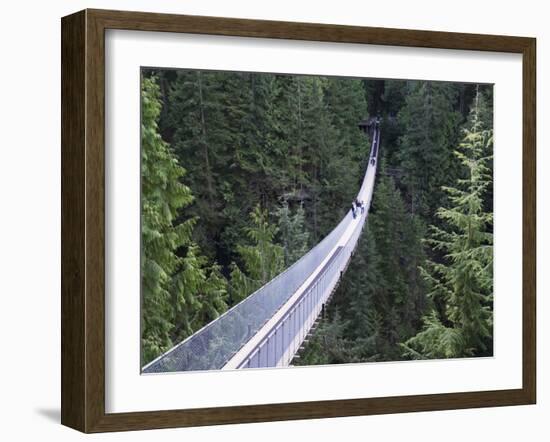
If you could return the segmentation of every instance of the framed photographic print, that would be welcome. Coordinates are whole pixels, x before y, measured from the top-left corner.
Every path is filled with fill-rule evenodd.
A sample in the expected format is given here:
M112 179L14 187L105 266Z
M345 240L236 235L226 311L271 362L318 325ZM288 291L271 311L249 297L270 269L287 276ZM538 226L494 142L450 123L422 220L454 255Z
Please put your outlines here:
M528 404L536 399L535 302L535 40L531 38L98 10L87 10L62 18L62 423L85 432L95 432Z

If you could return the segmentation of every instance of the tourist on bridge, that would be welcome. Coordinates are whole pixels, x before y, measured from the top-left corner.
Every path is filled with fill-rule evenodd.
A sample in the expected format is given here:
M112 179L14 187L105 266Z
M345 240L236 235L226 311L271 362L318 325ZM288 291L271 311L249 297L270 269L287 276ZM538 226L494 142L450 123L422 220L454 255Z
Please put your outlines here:
M352 215L355 220L356 217L356 205L354 200L352 203Z
M361 212L363 215L365 208L364 200L361 200Z

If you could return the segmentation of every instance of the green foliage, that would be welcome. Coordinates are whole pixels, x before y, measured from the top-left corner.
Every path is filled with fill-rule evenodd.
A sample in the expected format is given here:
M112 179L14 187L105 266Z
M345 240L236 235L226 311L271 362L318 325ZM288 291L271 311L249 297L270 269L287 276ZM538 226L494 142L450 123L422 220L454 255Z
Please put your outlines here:
M315 178L312 187L312 217L314 224L315 239L326 235L339 221L354 198L361 182L366 168L370 146L367 138L358 128L358 123L369 114L361 81L341 78L328 78L324 88L324 107L313 112L312 119L315 119L314 132L309 138L318 141L313 145L314 159L316 167L311 170L310 175Z
M175 227L173 223L181 207L188 206L193 200L190 189L178 182L184 171L173 157L167 144L163 141L158 133L157 120L160 112L159 91L155 82L150 79L142 79L142 125L141 129L142 155L142 257L141 262L143 309L142 320L143 352L143 362L148 361L172 345L170 333L173 326L174 307L170 291L171 277L178 267L178 258L174 251L178 248L189 243L194 220L189 220Z
M383 360L388 350L385 337L384 320L379 298L376 293L382 278L381 267L381 258L378 252L372 227L369 222L362 237L359 241L355 255L345 276L335 296L335 301L340 310L346 312L347 323L345 333L352 358L348 362L361 362L379 360Z
M302 204L300 204L293 215L287 201L285 200L281 206L276 210L275 215L278 220L278 233L279 243L283 246L285 267L288 267L304 255L308 251L309 233L306 229L305 224L305 214Z
M363 350L363 356L371 358L377 355L378 360L393 360L398 354L398 343L414 334L416 327L425 307L423 292L423 285L418 268L425 258L421 241L424 231L422 224L417 216L408 213L399 191L391 177L382 175L376 188L372 210L368 223L366 243L360 242L359 251L365 258L365 264L355 263L360 268L350 267L349 278L355 279L359 278L359 284L354 292L347 295L353 297L350 310L353 318L350 330L351 337L356 340L365 340L369 347ZM367 272L366 276L361 277L361 272ZM380 171L384 175L384 164ZM366 325L359 325L365 319Z
M311 341L299 359L295 360L294 365L321 365L347 363L353 357L350 351L349 346L344 337L345 330L347 325L342 319L338 311L335 311L333 317L326 321L322 322L318 329L311 339Z
M159 88L154 78L144 78L142 82L142 123L141 132L142 156L141 160L142 180L142 255L141 259L142 285L142 363L146 363L172 346L174 342L190 334L207 319L213 319L226 309L225 298L225 282L217 266L208 267L206 258L201 256L197 246L192 241L192 230L197 220L192 218L176 223L181 210L194 202L189 187L179 182L185 173L169 147L160 136L157 123L161 108ZM177 252L182 249L188 250L182 257Z
M405 356L414 359L422 359L451 358L461 356L465 347L465 341L462 333L459 328L447 327L442 324L436 312L432 311L423 318L424 324L423 330L419 332L416 336L408 340L407 343L402 345L405 350Z
M291 204L301 201L306 225L312 242L316 242L330 231L347 209L364 171L368 143L356 125L368 112L361 81L347 79L281 75L178 70L160 72L166 91L166 109L162 115L162 132L173 147L179 160L189 170L183 181L194 191L195 203L186 210L186 215L201 218L193 232L193 238L209 256L226 266L238 258L237 247L241 241L241 233L247 223L247 215L258 204L273 211L284 198Z
M218 265L209 265L208 259L200 253L199 247L195 244L190 244L186 254L179 261L179 272L174 274L171 289L175 306L173 338L173 342L178 342L190 335L207 323L215 319L222 313L227 310L227 281L223 276Z
M461 174L460 165L453 156L453 148L458 142L461 115L453 108L458 97L456 86L450 83L430 82L410 82L412 90L406 97L405 105L398 114L399 123L404 129L399 142L398 165L403 173L403 179L413 212L421 215L428 220L436 209L445 203L446 195L440 188L451 183Z
M250 214L252 225L244 229L250 244L238 246L238 252L244 267L244 273L238 266L233 263L231 274L231 297L234 303L238 302L272 279L284 270L284 251L282 247L273 242L277 233L277 227L269 224L267 211L262 210L258 205Z
M484 195L493 183L487 163L491 160L492 144L492 130L487 130L485 122L480 119L479 101L476 97L476 104L472 110L468 125L464 130L463 142L455 153L468 171L468 178L458 180L459 187L445 187L450 202L449 207L440 208L436 214L444 223L445 229L432 226L432 235L427 241L434 251L443 254L443 262L428 261L422 273L430 288L428 295L434 305L431 313L425 318L423 331L407 341L404 347L407 355L414 357L455 357L492 355L492 324L493 256L492 213L484 211Z

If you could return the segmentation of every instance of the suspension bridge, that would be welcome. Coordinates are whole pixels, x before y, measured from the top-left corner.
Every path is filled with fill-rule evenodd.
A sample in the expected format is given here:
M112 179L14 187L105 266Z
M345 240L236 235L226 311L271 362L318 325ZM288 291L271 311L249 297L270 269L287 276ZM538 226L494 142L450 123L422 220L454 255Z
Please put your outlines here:
M369 126L372 142L367 168L357 197L357 201L363 201L363 208L357 208L354 215L351 209L328 235L300 259L280 274L220 316L142 368L144 374L186 371L272 367L289 366L298 354L308 336L317 323L350 261L369 213L375 180L380 139L380 129L378 120L373 119Z

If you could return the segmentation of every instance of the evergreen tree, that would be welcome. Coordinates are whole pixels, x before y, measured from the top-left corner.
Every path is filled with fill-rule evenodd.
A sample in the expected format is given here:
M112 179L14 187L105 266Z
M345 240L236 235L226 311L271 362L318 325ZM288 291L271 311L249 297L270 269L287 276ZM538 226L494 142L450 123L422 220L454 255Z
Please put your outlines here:
M403 80L384 80L384 86L383 93L381 97L381 110L380 115L382 118L381 143L384 147L384 153L388 166L396 168L400 168L399 153L399 140L406 128L404 124L399 124L397 117L404 106L409 92L411 82Z
M189 171L184 182L193 189L195 196L195 204L187 211L201 220L194 233L194 237L209 253L213 253L214 244L206 240L207 230L215 232L218 222L219 204L220 200L216 190L215 179L215 166L221 153L213 145L213 135L210 130L210 121L219 118L215 101L220 98L216 94L216 87L209 74L205 74L200 71L177 71L175 80L171 83L167 98L167 110L165 125L171 128L172 138L168 140L171 144L180 162L185 165Z
M418 217L408 212L392 177L382 175L379 181L373 201L373 211L369 224L376 242L375 249L378 255L380 276L372 292L373 304L383 320L384 329L383 338L388 346L387 355L398 351L396 346L401 340L414 334L418 322L424 310L423 282L420 276L418 268L424 261L425 257L421 240L424 230L421 222ZM384 164L381 169L384 174Z
M163 141L158 132L157 120L160 112L159 89L153 79L143 79L142 84L141 168L142 172L142 257L141 262L143 309L142 318L143 362L150 360L172 344L170 334L173 327L174 307L169 289L171 285L173 273L177 271L179 259L175 252L177 248L189 244L194 221L190 219L176 226L174 224L179 209L189 205L193 200L190 189L179 182L184 172L172 155L167 144Z
M267 212L258 206L249 214L253 224L245 229L246 236L251 244L243 245L238 245L238 251L243 265L244 271L239 268L236 264L232 264L231 277L231 297L234 304L243 299L272 279L284 270L284 253L282 247L273 242L277 233L277 227L273 225L269 224Z
M337 78L328 78L325 85L324 100L325 104L322 112L316 112L319 117L316 127L319 141L318 146L314 148L319 155L318 162L319 168L316 170L313 195L318 229L320 236L325 236L337 223L348 209L349 203L353 200L363 178L367 163L370 146L368 140L358 127L358 123L367 116L368 112L363 86L360 80ZM333 128L329 133L327 127ZM315 122L315 114L311 117Z
M194 238L211 257L217 256L221 241L222 230L228 224L224 210L228 200L234 203L233 195L239 195L247 184L242 176L240 157L236 149L244 144L245 135L242 129L243 120L248 114L249 89L241 86L247 74L233 73L193 71L180 70L172 82L168 97L168 109L165 125L172 128L173 135L171 143L180 162L185 163L188 171L185 181L194 191L196 198L189 212L201 220L194 232ZM235 169L233 174L223 173L228 167ZM246 197L237 201L247 201ZM232 257L223 257L228 260Z
M350 276L344 278L337 293L340 309L347 312L348 321L345 335L351 344L351 353L356 362L383 360L386 348L383 332L383 321L381 309L375 295L379 284L382 279L382 274L380 268L380 257L376 247L376 242L369 222L357 245L357 249L349 268Z
M493 87L489 85L476 85L476 94L474 100L474 105L477 106L477 110L480 122L482 122L486 130L493 130Z
M476 91L477 91L475 104L478 110L479 120L485 130L493 130L493 87L488 85L478 85ZM484 195L484 210L489 213L493 213L493 186L489 185ZM488 158L486 165L488 169L487 173L492 177L494 174L493 158L492 156ZM491 229L492 229L492 226L487 226Z
M201 254L198 245L190 243L185 255L179 259L178 272L174 274L170 290L172 294L174 307L174 328L171 334L173 342L179 342L192 334L206 324L215 319L222 313L227 310L227 281L220 272L220 268L217 264L209 265L208 258Z
M192 218L176 223L182 209L190 205L193 199L190 189L180 181L186 172L179 164L169 146L162 139L158 131L158 120L161 106L159 88L154 78L143 78L142 85L142 256L141 262L143 311L142 316L142 362L146 363L172 346L174 342L187 336L225 310L226 283L217 266L209 267L206 258L200 255L198 248L192 241L192 232L196 220ZM178 250L186 250L185 256L178 256Z
M458 96L456 86L450 83L426 82L409 83L413 89L407 96L405 105L398 114L399 123L404 127L404 132L399 142L399 152L397 156L413 213L418 213L426 219L430 218L437 208L445 202L446 195L440 188L451 183L460 175L460 165L453 156L453 147L457 144L459 135L460 115L454 108Z
M493 181L486 163L490 161L492 149L492 130L488 130L480 117L479 96L478 92L468 125L464 130L464 139L455 153L469 173L466 179L459 180L459 186L444 188L449 196L449 207L440 208L436 214L445 224L445 229L432 226L432 235L428 242L434 250L445 255L442 263L430 261L423 274L431 289L428 295L433 302L433 309L424 319L424 329L404 344L406 355L415 358L444 358L492 355L492 300L493 280L492 269L493 261L492 234L490 228L492 224L492 214L485 211L483 205L484 196Z
M308 252L308 246L309 234L305 227L305 214L301 203L293 215L286 199L278 210L274 213L278 219L278 231L279 243L283 246L285 268L291 265Z
M350 344L344 337L345 330L348 325L342 319L337 309L333 315L333 317L321 322L319 327L311 338L311 342L301 356L293 362L296 365L322 365L347 363L351 361L353 357L350 351Z

